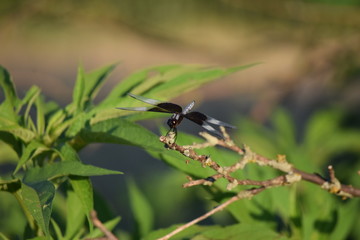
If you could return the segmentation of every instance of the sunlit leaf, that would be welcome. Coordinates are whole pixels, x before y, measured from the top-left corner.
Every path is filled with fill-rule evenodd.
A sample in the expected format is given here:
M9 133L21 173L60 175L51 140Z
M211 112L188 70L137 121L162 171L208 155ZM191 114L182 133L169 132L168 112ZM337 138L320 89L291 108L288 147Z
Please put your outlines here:
M45 106L44 99L43 101L42 97L38 97L35 102L37 114L36 116L37 116L36 120L37 126L37 130L39 135L41 135L44 133L45 129Z
M96 70L89 72L91 73L86 73L84 77L85 79L85 86L84 95L86 98L85 100L86 102L94 100L100 89L103 84L108 76L115 67L116 65L114 64L112 65L106 66Z
M29 130L18 125L11 125L7 126L2 126L0 127L0 131L2 131L10 133L19 138L26 143L27 143L34 139L36 135L33 131Z

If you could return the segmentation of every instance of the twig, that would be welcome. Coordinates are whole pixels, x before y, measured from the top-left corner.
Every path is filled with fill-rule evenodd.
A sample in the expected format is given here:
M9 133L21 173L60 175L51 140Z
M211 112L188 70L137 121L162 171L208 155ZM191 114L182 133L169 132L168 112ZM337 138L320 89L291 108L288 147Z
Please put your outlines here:
M208 166L218 173L206 178L194 180L189 177L189 182L183 184L183 187L186 188L198 185L212 185L217 179L224 178L229 182L226 190L230 190L239 185L246 185L261 186L258 188L242 191L216 208L197 218L179 227L159 240L166 240L185 229L222 210L230 204L240 199L253 196L268 188L291 184L303 180L319 185L324 189L331 193L342 197L343 198L360 197L360 189L355 188L350 185L343 185L335 176L335 172L332 166L328 167L330 182L317 174L311 174L297 169L287 162L285 155L279 155L276 160L269 159L251 151L249 147L245 145L242 149L234 143L226 132L224 128L220 128L225 139L219 139L207 133L200 133L206 140L206 142L199 144L194 143L193 145L185 146L177 145L171 136L161 136L160 141L166 144L168 148L174 150L191 159L201 163L203 167ZM270 179L261 181L246 179L237 179L231 176L231 173L244 168L249 163L255 163L261 166L268 166L281 171L286 174ZM199 155L193 150L218 145L233 151L241 155L240 160L230 166L221 166L206 155Z
M97 238L99 239L114 240L118 240L118 238L109 231L98 218L95 210L93 210L90 212L92 223L93 221L94 226L95 226L101 230L101 232L103 232L105 236L104 238Z
M258 188L252 189L242 191L228 200L218 206L205 214L181 226L177 228L173 231L163 237L162 237L157 240L167 240L171 237L184 230L201 221L222 210L232 203L238 200L246 198L250 198L266 189L264 188L266 187L262 187Z
M251 151L249 147L246 146L241 148L236 145L229 139L218 139L213 137L209 138L207 133L200 134L207 139L211 139L211 145L218 145L238 153L244 157L240 161L229 167L222 167L205 155L199 155L193 150L191 146L180 146L173 142L168 148L179 152L189 158L201 162L203 166L209 166L221 175L217 175L217 179L223 177L229 179L228 175L230 173L243 168L248 163L256 163L261 166L269 166L289 174L293 174L296 179L296 175L306 181L322 186L324 189L329 190L329 187L325 184L331 184L326 179L316 174L311 174L295 168L285 160L283 156L280 155L278 160L272 160ZM355 197L360 197L360 189L354 187L350 185L339 184L340 191L328 191L339 196L348 198ZM202 184L206 182L205 180L201 180L196 183L187 183L186 187ZM160 141L166 143L166 137L160 137ZM213 142L217 139L216 143ZM199 145L195 144L193 145L197 146ZM206 147L206 144L202 145Z

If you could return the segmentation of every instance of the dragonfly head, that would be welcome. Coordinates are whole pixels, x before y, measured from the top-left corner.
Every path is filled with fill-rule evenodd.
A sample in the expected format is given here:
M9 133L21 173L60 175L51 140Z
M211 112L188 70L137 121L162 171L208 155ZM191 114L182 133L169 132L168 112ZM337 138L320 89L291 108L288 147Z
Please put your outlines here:
M167 122L167 124L171 129L176 127L178 124L178 120L177 120L173 118L169 118Z

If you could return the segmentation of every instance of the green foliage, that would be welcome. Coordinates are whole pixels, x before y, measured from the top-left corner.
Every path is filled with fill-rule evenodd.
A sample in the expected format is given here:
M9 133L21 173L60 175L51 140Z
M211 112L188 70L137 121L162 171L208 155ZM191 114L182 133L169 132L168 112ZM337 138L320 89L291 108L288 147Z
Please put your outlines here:
M131 106L139 103L126 96L128 92L155 98L161 96L160 100L166 100L199 87L205 83L255 65L244 66L225 69L196 66L169 65L145 69L131 75L122 81L99 103L95 105L94 100L115 65L110 65L88 73L80 66L74 88L71 102L63 108L54 102L46 100L38 87L34 86L29 89L22 99L18 96L10 75L5 68L0 67L0 83L4 98L0 105L0 152L9 154L0 156L0 163L6 163L6 158L11 157L11 163L16 162L12 172L0 177L1 195L10 193L14 198L12 200L0 197L0 201L11 203L16 199L18 203L17 211L21 209L26 219L28 227L21 229L0 228L3 239L17 237L45 239L73 239L101 237L101 231L94 229L90 220L90 212L94 207L93 188L89 177L112 174L121 174L121 172L83 164L76 152L94 142L134 145L144 148L155 154L172 154L165 150L156 135L129 120L150 118L155 115L137 114L133 117L129 116L130 112L116 110L120 106ZM134 183L129 182L129 191L133 209L139 228L138 236L144 236L152 230L153 213L143 195ZM109 230L113 230L121 218L116 218L105 223ZM5 215L15 211L15 205L10 203L11 209L0 209ZM4 226L11 225L0 222Z
M323 190L319 186L309 183L303 182L292 186L268 189L250 200L241 200L232 204L226 209L239 224L233 226L243 236L253 239L344 239L350 236L359 238L355 224L359 219L357 213L359 209L359 199L352 199L343 201ZM349 130L341 128L341 118L343 114L337 110L324 110L316 113L310 118L302 136L296 132L295 125L288 112L279 108L270 119L270 128L246 118L241 118L238 133L242 142L246 143L254 151L270 158L276 158L277 154L285 154L288 161L298 169L310 172L317 172L325 176L327 172L323 170L337 153L352 152L360 156L360 131L353 129ZM208 168L203 168L198 162L192 161L185 163L186 158L178 153L170 154L157 153L149 151L155 157L159 158L183 172L197 179L211 176L215 172ZM216 225L205 229L196 227L184 231L175 236L174 239L232 239L231 226L223 229ZM267 180L280 174L271 168L261 168L256 165L249 165L242 171L237 172L232 176L242 179ZM229 166L238 160L238 156L222 149L206 148L196 151L200 154L209 154L211 158L222 166ZM218 204L228 199L232 192L226 191L226 182L217 180L211 187L206 187L208 197ZM351 180L358 178L356 171L344 160L336 163L335 168L340 167L347 173L336 173L347 177L339 179L346 184L356 184ZM203 141L199 138L180 133L177 141L179 145ZM172 231L174 226L151 233L146 239L155 239ZM233 189L233 193L250 187L238 187ZM356 164L355 169L359 169L360 165ZM247 224L254 227L249 229ZM172 195L171 191L166 193Z
M125 95L129 92L165 101L182 93L196 88L207 82L253 65L224 69L218 69L195 66L172 65L148 68L135 73L121 81L106 97L95 104L94 99L115 65L110 65L88 73L80 66L74 89L72 101L63 108L53 102L45 100L39 88L32 86L23 98L19 98L9 73L4 68L0 68L0 84L5 97L0 106L0 153L0 164L13 163L13 171L0 177L0 214L7 217L7 221L0 220L2 239L20 238L49 239L76 239L101 237L102 233L92 225L90 214L96 204L90 176L121 174L121 172L84 164L77 152L92 143L110 143L131 145L143 148L153 156L160 159L181 172L196 178L206 178L215 172L194 161L187 162L185 157L176 152L165 149L157 136L132 121L154 117L158 114L133 113L114 109L120 106L132 107L141 104ZM231 224L223 225L221 218L213 218L214 224L207 226L195 225L177 235L172 239L236 239L240 236L251 239L344 239L350 236L360 238L357 228L359 205L358 199L342 201L310 183L299 183L292 186L268 189L250 200L241 200L232 204L225 210L231 217ZM242 118L239 125L239 136L252 150L269 158L276 158L276 154L285 154L288 161L301 170L324 174L323 169L331 160L336 168L346 171L360 168L359 164L348 166L346 162L333 160L341 153L351 152L359 157L360 132L353 130L346 130L341 127L342 112L337 110L322 111L314 114L300 135L296 131L294 122L286 111L278 109L270 119L271 128L267 128L248 119ZM159 202L167 212L179 212L179 199L185 199L174 186L160 194L161 189L152 189L151 193L163 198L149 197L130 179L128 185L130 205L137 226L132 239L156 239L172 231L176 225L154 231L157 214L152 201ZM227 182L219 179L211 187L193 188L192 193L201 191L212 204L219 204L243 189L249 188L240 185L229 192L226 188ZM244 170L235 172L232 176L241 179L265 180L277 176L278 172L270 168L261 168L256 165L247 165ZM206 154L222 166L230 166L239 159L238 155L223 149L210 147L198 150L198 154ZM177 143L181 145L203 141L197 137L179 133ZM107 218L104 224L109 230L114 230L121 217ZM357 177L354 171L349 174L338 173L343 183L351 183ZM169 180L159 181L156 186L169 185ZM167 196L176 196L177 200L167 201ZM170 176L166 179L176 179Z

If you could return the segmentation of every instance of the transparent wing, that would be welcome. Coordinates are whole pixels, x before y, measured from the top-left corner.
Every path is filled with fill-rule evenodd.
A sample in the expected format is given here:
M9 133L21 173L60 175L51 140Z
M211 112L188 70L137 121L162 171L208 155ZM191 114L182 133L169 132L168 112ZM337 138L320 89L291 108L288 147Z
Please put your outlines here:
M236 127L232 125L221 121L211 117L199 112L190 112L185 115L186 118L200 125L204 125L205 122L216 125L231 128L236 128Z
M190 112L193 107L194 107L195 101L192 101L191 103L186 106L182 112L183 115L184 113L184 115Z
M163 102L162 102L158 100L148 98L130 93L128 95L138 100L154 106L155 107L119 107L116 109L135 111L147 111L156 112L175 113L182 113L182 109L179 105L171 103Z
M141 96L136 95L131 93L128 93L128 95L138 100L152 105L156 105L160 103L161 103L161 101L153 99L148 98Z

